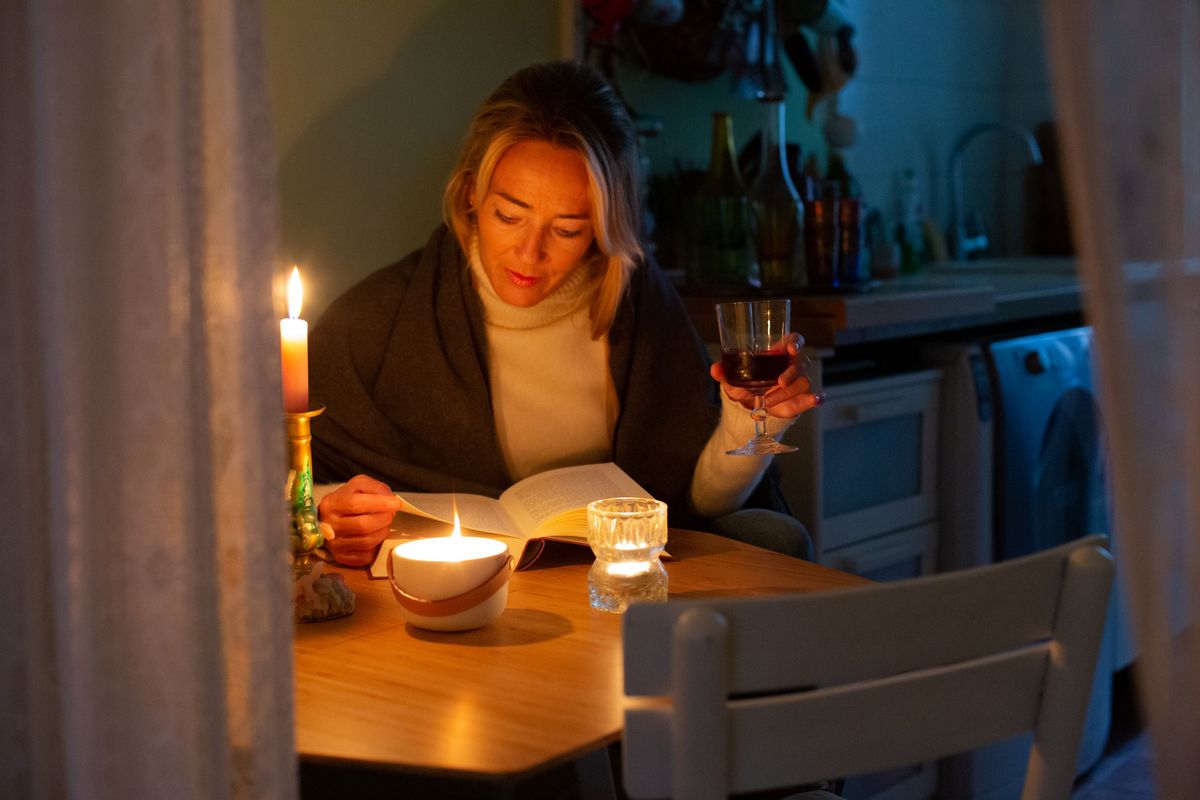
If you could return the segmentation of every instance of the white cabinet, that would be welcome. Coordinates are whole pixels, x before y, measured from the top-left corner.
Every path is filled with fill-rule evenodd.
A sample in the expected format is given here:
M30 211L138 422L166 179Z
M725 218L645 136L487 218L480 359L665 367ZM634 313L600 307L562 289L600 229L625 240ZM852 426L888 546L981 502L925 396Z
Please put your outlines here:
M883 534L832 550L821 559L822 563L830 567L878 581L894 580L935 572L935 556L937 544L937 527L933 522Z
M934 572L937 548L938 471L937 467L940 370L928 369L825 385L826 404L803 417L784 438L808 454L792 461L792 456L777 457L784 492L795 513L811 531L820 563L877 579L907 577Z

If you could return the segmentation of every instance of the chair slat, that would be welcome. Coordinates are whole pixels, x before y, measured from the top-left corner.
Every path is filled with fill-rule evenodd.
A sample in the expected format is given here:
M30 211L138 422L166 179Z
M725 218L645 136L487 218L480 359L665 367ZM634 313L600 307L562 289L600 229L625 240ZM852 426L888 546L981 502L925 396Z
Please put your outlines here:
M821 594L744 600L713 600L634 606L625 617L626 692L625 783L630 797L711 798L905 766L972 749L1030 731L1034 734L1023 799L1068 798L1112 580L1112 558L1100 547L1103 537L1091 537L1024 558L942 576Z
M630 695L668 694L671 690L669 636L663 634L690 605L703 604L717 610L729 620L735 653L754 648L755 641L773 641L772 658L735 658L731 670L731 692L746 693L786 686L820 686L857 681L979 657L1028 644L1052 636L1064 558L1038 558L1037 554L976 570L967 570L910 580L803 595L745 599L680 601L663 604L641 604L631 607L625 618L625 692Z
M1030 730L1037 717L1038 695L1048 657L1047 644L999 656L902 675L880 681L730 704L731 791L749 791L797 784L905 766L960 752Z

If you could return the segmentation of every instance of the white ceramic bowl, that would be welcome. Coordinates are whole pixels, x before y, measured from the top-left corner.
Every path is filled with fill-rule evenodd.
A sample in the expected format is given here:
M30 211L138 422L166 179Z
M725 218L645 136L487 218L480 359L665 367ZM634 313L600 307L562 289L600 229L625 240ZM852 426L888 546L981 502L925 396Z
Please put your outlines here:
M501 541L479 537L452 537L448 536L412 540L395 545L388 560L389 582L406 620L416 627L440 631L461 631L482 627L499 616L506 604L511 561L507 547Z

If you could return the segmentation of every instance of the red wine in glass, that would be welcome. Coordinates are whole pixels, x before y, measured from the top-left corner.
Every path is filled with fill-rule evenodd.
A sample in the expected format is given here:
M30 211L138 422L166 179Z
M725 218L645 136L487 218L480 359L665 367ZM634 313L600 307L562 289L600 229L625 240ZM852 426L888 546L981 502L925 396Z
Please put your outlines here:
M779 377L792 362L792 357L785 349L756 352L742 350L722 351L721 359L726 379L729 384L757 393L765 393L776 384Z
M758 455L793 452L795 447L777 442L766 434L766 423L769 413L766 409L764 396L776 385L780 376L794 360L786 345L789 340L790 302L786 298L720 303L716 305L722 364L726 383L753 393L754 407L750 413L755 425L755 436L738 448L725 452L731 455Z

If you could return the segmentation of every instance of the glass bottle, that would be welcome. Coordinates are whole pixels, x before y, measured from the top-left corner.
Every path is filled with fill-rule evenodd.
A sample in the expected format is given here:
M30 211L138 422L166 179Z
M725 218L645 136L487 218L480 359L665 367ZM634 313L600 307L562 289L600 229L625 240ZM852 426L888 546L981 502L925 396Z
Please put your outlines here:
M811 289L839 289L839 227L840 187L836 181L822 181L805 204L804 233L807 285Z
M896 240L900 247L900 268L903 273L916 272L924 263L923 204L915 170L907 167L901 174L899 192L899 218L896 231Z
M773 291L789 291L796 284L797 262L803 260L802 238L803 222L803 205L787 167L784 106L782 98L768 97L761 100L764 111L759 167L751 195L755 218L755 238L757 259L761 270L762 288Z
M837 206L838 224L837 239L838 243L836 285L840 287L851 288L865 282L865 275L861 255L864 232L864 222L862 215L861 189L858 182L849 171L844 158L838 152L831 152L828 157L826 181L835 185L840 193Z
M742 288L759 285L758 267L755 259L753 243L753 222L749 199L736 162L732 127L732 116L725 112L713 113L711 154L709 166L695 199L695 214L692 222L695 246L689 279L693 284L716 288Z

